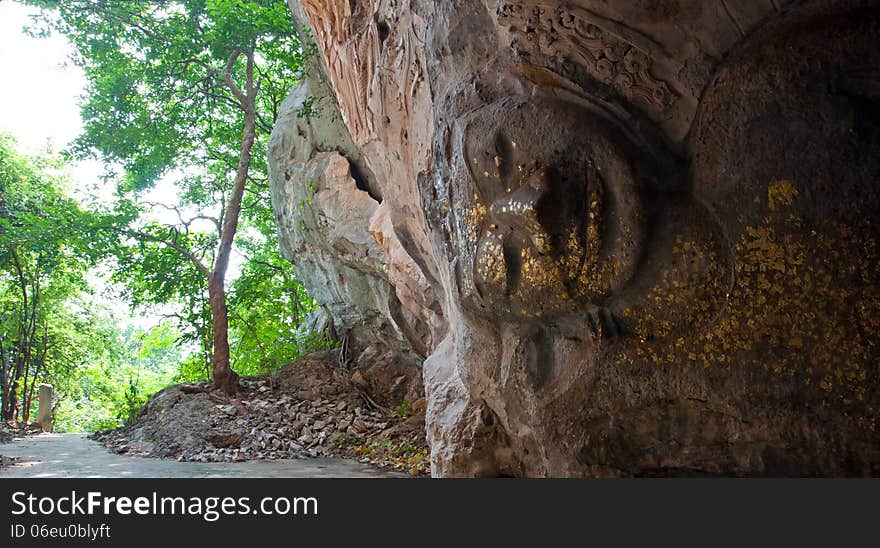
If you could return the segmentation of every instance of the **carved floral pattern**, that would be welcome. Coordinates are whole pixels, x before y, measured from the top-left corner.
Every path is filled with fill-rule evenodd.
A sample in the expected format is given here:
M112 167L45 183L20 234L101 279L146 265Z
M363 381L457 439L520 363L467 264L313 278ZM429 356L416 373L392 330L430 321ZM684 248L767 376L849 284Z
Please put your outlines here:
M661 112L668 110L675 102L677 95L666 83L655 78L651 73L652 59L647 53L635 45L598 26L584 16L584 10L573 11L543 6L529 6L514 2L502 2L498 8L497 15L500 23L508 29L511 35L511 45L520 53L537 53L556 59L569 59L584 67L595 79L614 88L628 98L646 103Z

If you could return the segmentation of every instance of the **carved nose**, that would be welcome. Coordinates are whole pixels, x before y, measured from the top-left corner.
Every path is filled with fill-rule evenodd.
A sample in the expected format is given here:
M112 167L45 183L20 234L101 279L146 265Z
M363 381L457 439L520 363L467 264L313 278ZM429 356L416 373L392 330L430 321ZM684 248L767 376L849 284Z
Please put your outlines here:
M519 187L495 201L490 208L490 213L497 224L521 231L532 237L544 233L537 215L537 206L548 190L547 174L545 170L536 170L535 172L525 175L521 181Z

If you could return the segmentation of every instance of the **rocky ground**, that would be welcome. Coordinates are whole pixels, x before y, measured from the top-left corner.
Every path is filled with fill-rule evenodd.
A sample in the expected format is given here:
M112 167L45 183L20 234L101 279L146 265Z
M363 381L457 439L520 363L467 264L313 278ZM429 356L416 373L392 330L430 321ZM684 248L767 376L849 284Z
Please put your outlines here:
M339 366L334 353L317 353L292 363L269 375L241 380L242 392L234 397L213 391L208 383L168 387L154 396L132 423L120 429L98 433L93 437L118 453L179 459L183 461L212 462L321 457L327 456L352 457L364 462L408 471L416 475L428 473L428 451L425 439L424 400L405 401L392 408L383 407L358 384L358 374L351 375Z
M0 443L5 443L11 440L11 436L2 430L0 430ZM0 469L8 465L7 458L2 454L0 454Z
M12 421L7 422L0 422L0 444L11 442L15 438L27 436L41 431L40 426L32 422L26 425ZM15 459L4 455L0 452L0 468L8 466L14 463Z

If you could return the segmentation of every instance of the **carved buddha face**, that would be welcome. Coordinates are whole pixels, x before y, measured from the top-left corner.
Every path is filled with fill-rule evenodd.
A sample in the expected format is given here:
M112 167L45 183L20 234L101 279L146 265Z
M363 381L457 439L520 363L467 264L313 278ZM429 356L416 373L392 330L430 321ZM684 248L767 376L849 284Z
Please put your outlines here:
M643 182L635 172L613 125L591 112L554 99L508 99L482 109L467 122L461 146L474 199L464 219L474 251L472 269L475 306L499 314L523 318L569 313L602 301L623 281L631 275L642 241Z
M457 377L481 413L461 411L461 422L435 438L445 451L459 434L462 460L490 462L494 470L515 475L525 470L565 474L595 466L622 465L624 471L644 455L649 468L663 462L668 447L671 461L719 465L717 447L733 447L730 460L747 469L778 458L763 449L769 431L795 453L828 435L845 444L876 425L876 398L878 310L878 138L877 15L860 10L842 18L796 19L794 26L770 26L743 39L757 43L730 53L702 88L697 58L686 64L634 28L602 18L575 3L502 2L497 14L510 31L516 65L499 62L461 63L477 75L439 94L434 180L425 180L425 209L450 261L453 278L443 289L462 306L451 306L451 338L425 370L437 394L436 413L447 412ZM753 18L794 1L732 9ZM618 332L590 337L595 310L601 322L616 323ZM754 456L742 463L743 432L757 440ZM630 13L646 8L636 2L593 2L604 11L626 4ZM699 2L690 2L697 11L722 17L725 10L704 10Z
M709 240L720 240L702 208L666 179L674 178L652 163L649 150L639 146L600 111L554 98L513 97L491 104L473 113L459 127L458 177L462 195L469 199L460 212L459 243L464 304L475 314L510 321L527 321L588 313L592 322L610 323L613 331L623 330L628 315L634 325L644 319L645 298L658 284L706 285L705 276L721 252L708 252ZM692 257L672 257L675 239L695 250ZM651 336L658 330L642 321L642 331ZM675 311L671 315L689 322L686 312ZM707 291L724 293L716 282ZM715 282L724 275L716 271L710 274ZM712 300L710 295L700 294L699 298Z

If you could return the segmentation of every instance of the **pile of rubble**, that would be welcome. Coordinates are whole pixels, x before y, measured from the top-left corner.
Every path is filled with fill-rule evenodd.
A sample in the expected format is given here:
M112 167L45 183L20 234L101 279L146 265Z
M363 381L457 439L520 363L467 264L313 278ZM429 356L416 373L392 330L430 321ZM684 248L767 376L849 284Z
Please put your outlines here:
M183 461L211 462L323 457L332 456L355 457L363 462L409 470L416 474L427 474L428 458L424 426L424 400L405 402L393 409L380 407L336 365L328 354L316 354L293 363L267 376L241 379L242 391L234 397L212 391L208 383L172 386L156 394L131 424L117 430L96 434L94 437L118 453L173 458Z
M0 428L0 443L5 443L11 441L12 437L11 435L4 431L4 429ZM0 453L0 468L1 468L9 464L6 457Z
M0 443L10 442L14 438L24 437L40 433L43 431L39 423L32 421L25 423L11 420L9 421L0 422Z
M42 431L38 423L32 422L26 424L14 421L0 422L0 444L11 442L14 438L18 438L38 433ZM10 457L0 454L0 468L11 465L16 462L15 458Z

